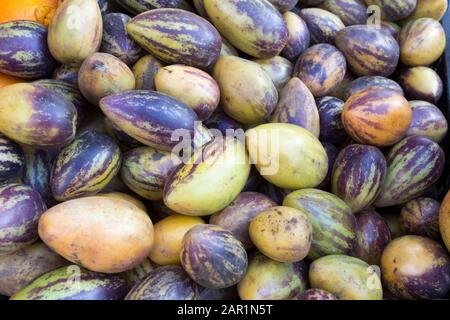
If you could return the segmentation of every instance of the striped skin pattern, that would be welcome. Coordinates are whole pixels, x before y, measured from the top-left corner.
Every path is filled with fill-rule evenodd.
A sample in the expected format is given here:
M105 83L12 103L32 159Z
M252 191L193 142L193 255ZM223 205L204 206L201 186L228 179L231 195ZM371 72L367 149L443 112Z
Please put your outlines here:
M340 300L382 300L383 292L381 281L378 276L374 273L369 272L370 265L359 259L344 255L330 255L317 260L311 264L309 272L310 287L324 290L333 294Z
M247 251L255 247L250 238L249 227L251 222L258 214L271 208L277 205L275 202L265 195L257 192L243 192L228 206L220 212L213 215L209 220L210 224L217 225L227 230L231 231L236 239L242 242Z
M18 83L0 89L0 101L2 101L0 116L0 132L11 139L22 144L29 145L38 148L49 148L61 146L71 141L75 134L77 119L77 112L75 106L69 101L59 94L47 89L32 84L24 83Z
M206 20L192 13L179 9L157 9L145 12L133 18L127 25L127 32L133 39L156 58L171 64L176 64L178 63L201 68L211 66L219 57L222 43L220 35L214 27Z
M385 21L381 21L381 29L390 34L396 39L397 39L398 35L401 30L401 27L397 24L395 22Z
M237 130L242 129L242 125L221 111L218 111L213 114L210 118L205 121L204 122L204 126L205 124L207 128L212 129L216 129L220 131L223 135L226 135L228 129L229 130Z
M0 294L11 296L18 292L38 277L48 272L69 264L69 262L64 259L50 249L43 242L39 241L22 249L8 255L0 256Z
M444 91L444 86L442 80L436 71L427 67L419 67L408 68L400 72L399 78L399 82L404 89L406 97L410 100L421 100L436 104L438 103L442 96Z
M56 80L58 80L66 82L78 87L78 81L79 65L67 65L63 64L56 68L52 78Z
M318 138L320 133L320 124L318 108L311 92L305 84L298 78L294 76L281 91L279 101L277 106L271 117L271 122L276 123L289 123L297 125L304 128L313 134Z
M388 290L396 297L402 299L443 299L450 289L450 257L444 248L436 242L427 238L416 236L406 236L394 240L388 245L383 254L381 264L383 282Z
M367 6L377 5L381 10L381 18L385 20L391 21L395 21L403 19L411 15L414 11L416 7L417 0L365 0Z
M122 13L109 13L103 16L103 36L100 51L113 55L128 65L134 64L143 54L143 49L127 34L126 27L127 23L131 20L131 17Z
M448 0L417 0L417 4L415 9L411 15L404 19L400 21L400 25L404 25L411 21L421 18L426 17L432 18L438 21L440 21L446 12L448 8Z
M49 27L48 36L48 43L51 54L55 59L64 64L80 64L91 54L97 52L101 45L103 29L102 17L100 9L96 0L74 0L70 1L65 1L60 4L57 9Z
M181 164L181 160L177 156L167 152L156 150L150 147L142 147L131 150L123 155L123 163L121 171L121 177L125 184L132 190L139 195L147 199L155 201L163 199L163 191L165 183L168 179L169 175Z
M400 223L402 228L406 234L417 235L440 241L441 237L439 222L439 213L441 204L436 200L429 198L418 198L407 203L401 211Z
M155 90L155 83L154 79L156 74L163 66L163 64L151 55L146 55L137 61L132 68L135 77L136 83L136 87L135 85L136 90Z
M368 144L380 147L392 146L406 136L405 135L411 124L413 117L413 112L407 100L397 92L390 89L379 87L370 87L362 91L351 96L344 105L344 110L342 114L342 118L344 126L347 132L353 139L362 144Z
M276 87L280 91L284 87L291 78L294 67L294 64L287 59L280 56L275 57L266 59L257 59L253 61L259 64L262 68L269 76L272 80Z
M444 152L439 145L426 137L416 136L406 138L394 146L388 153L386 158L388 167L386 179L379 197L374 204L377 207L385 207L403 204L419 196L437 181L443 173L445 158Z
M300 0L269 0L275 7L278 10L283 13L287 11L289 11L293 9L299 1Z
M244 146L241 142L231 137L217 138L213 141L194 153L188 163L181 167L173 173L167 181L164 190L164 203L171 209L181 214L196 216L204 216L211 215L222 210L232 202L244 188L249 176L250 170L250 162Z
M287 26L288 32L288 40L285 47L280 55L292 61L297 59L309 46L311 37L310 32L305 22L301 17L294 13L290 12L285 12L283 17Z
M0 72L6 74L27 79L32 79L41 78L51 73L55 67L56 63L50 53L47 43L47 29L45 26L33 21L13 21L0 24Z
M288 300L295 299L301 295L308 285L307 272L307 268L304 262L288 263L283 263L275 261L265 256L259 252L255 252L250 258L248 269L246 274L238 285L238 289L239 295L242 300Z
M320 5L320 7L338 16L341 20L346 26L355 25L364 25L367 21L367 8L363 0L324 0Z
M400 47L400 58L402 63L408 66L427 66L437 61L442 55L446 46L446 37L445 32L441 24L436 20L429 18L422 18L417 20L409 22L399 33L398 40Z
M183 0L116 0L114 1L134 15L147 11L160 8L178 8L181 4Z
M203 286L209 288L223 288L230 287L240 282L246 272L248 264L247 254L241 242L234 238L231 233L220 227L211 225L199 225L187 232L183 240L183 247L181 253L181 261L184 269L194 281Z
M383 218L375 211L368 210L359 213L356 215L357 225L357 239L353 251L353 256L354 256L366 262L370 265L380 265L381 257L385 247L392 241L391 232L389 227Z
M325 43L333 44L335 40L336 34L341 30L345 28L344 24L338 16L326 10L318 8L307 8L300 11L300 17L305 21L310 31L311 39L312 44L316 44Z
M41 276L13 296L10 300L122 300L126 295L129 289L128 285L124 279L117 275L109 275L97 273L72 265L54 270Z
M329 96L324 97L320 98L316 101L319 114L320 124L320 140L326 142L339 144L345 140L347 136L342 121L342 114L344 105L343 101L337 98Z
M385 179L387 168L386 161L382 152L376 147L361 145L350 145L341 151L335 163L332 178L332 192L346 202L352 210L355 213L367 208L374 202L379 195Z
M119 148L112 139L105 135L94 131L87 131L76 139L70 144L60 151L55 161L51 174L51 188L54 198L60 201L65 201L83 196L93 195L101 191L112 179L119 171L121 164L121 153Z
M328 160L328 172L326 177L322 182L317 188L325 191L329 191L330 189L330 184L333 170L334 164L338 155L339 151L337 147L327 142L322 142L322 144L327 154Z
M310 300L312 301L317 300L321 301L322 300L338 300L336 296L324 290L318 289L308 289L300 295L299 300Z
M7 138L0 135L0 184L2 184L20 177L21 176L25 161L23 152L19 145Z
M173 140L172 136L175 130L184 130L193 137L195 129L195 121L197 121L197 117L194 111L179 101L161 93L151 91L139 90L134 91L129 91L113 95L103 98L100 102L100 107L107 117L122 130L130 136L144 144L160 150L169 151L180 142L177 140Z
M295 67L294 75L302 80L310 90L314 97L321 97L327 95L337 87L345 77L347 66L346 60L343 54L333 46L328 44L317 44L306 50L299 58Z
M212 22L224 37L235 47L255 58L268 58L276 56L282 51L288 40L288 30L285 22L279 11L275 9L269 1L265 0L255 0L251 1L243 0L209 0L204 2L206 11ZM260 27L264 25L264 29Z
M341 100L346 100L344 96L345 94L346 87L355 79L351 72L349 72L348 69L343 79L329 94L329 96L335 97Z
M148 258L138 266L131 270L124 272L123 275L126 279L130 287L131 288L132 288L142 282L147 276L150 273L159 267L158 265L157 265Z
M155 76L155 85L158 92L164 93L182 102L195 111L200 121L208 119L215 110L219 104L220 98L220 92L219 87L215 80L207 73L199 69L191 67L179 65L165 66L157 72Z
M330 193L315 189L303 189L290 194L283 200L283 205L294 208L306 213L313 227L313 233L311 249L308 256L310 259L314 260L326 255L337 254L346 254L351 253L356 237L356 220L349 206L338 197Z
M131 290L126 297L125 300L197 300L198 294L198 286L180 266L163 266L149 273L145 279Z
M214 68L213 76L219 85L221 96L221 105L223 109L229 116L243 124L252 124L265 122L268 119L275 108L278 101L278 92L273 82L267 73L255 62L232 56L227 56L219 59Z
M118 143L122 151L122 149L127 150L135 148L142 146L140 142L133 138L128 135L116 125L111 121L107 118L105 117L104 121L105 123L105 129L109 136L113 137L114 140Z
M400 57L400 49L396 40L388 33L384 31L364 25L356 25L347 27L339 32L336 37L336 46L343 52L347 59L347 62L351 70L357 75L361 76L374 75L389 76L395 71Z
M46 206L40 195L28 186L17 184L8 184L0 187L0 256L22 249L37 240L38 236L37 231L38 221L42 213L46 210Z
M381 76L364 76L356 79L351 82L347 87L345 91L345 100L347 100L353 95L361 92L366 89L370 87L380 87L391 90L395 91L399 94L404 95L404 92L401 86L396 82L388 78Z
M413 111L413 118L411 126L407 132L407 136L419 135L427 137L436 142L439 143L446 137L448 130L448 123L444 115L440 109L434 105L430 103L423 101L410 101L410 105Z

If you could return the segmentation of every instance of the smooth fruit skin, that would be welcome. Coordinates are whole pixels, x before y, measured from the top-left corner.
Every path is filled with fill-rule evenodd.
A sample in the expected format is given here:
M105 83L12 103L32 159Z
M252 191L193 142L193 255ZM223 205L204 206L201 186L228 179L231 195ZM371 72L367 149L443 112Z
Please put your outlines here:
M192 13L179 9L157 9L145 12L133 18L127 25L127 31L130 36L146 50L155 57L170 64L183 64L195 67L202 68L212 65L219 57L222 42L220 35L214 27L206 20Z
M417 235L431 238L437 241L440 241L441 235L439 224L439 213L441 205L438 201L430 198L418 198L407 203L401 211L400 223L402 228L406 234Z
M128 285L122 277L117 275L109 275L92 272L74 265L63 267L47 273L41 276L10 298L13 300L122 300L129 289Z
M213 214L222 210L232 202L244 188L249 176L250 170L250 163L244 145L239 141L231 137L225 137L223 138L216 138L214 141L195 152L187 163L174 172L166 183L164 190L164 202L171 209L181 214L196 216L205 216Z
M412 110L407 100L397 92L392 90L379 87L370 87L362 91L351 96L345 104L342 116L343 123L346 130L351 137L362 144L367 144L382 147L390 146L398 142L405 137L407 131L411 124L413 116Z
M328 164L328 172L326 177L322 182L317 188L325 191L329 191L331 186L330 185L333 169L335 161L339 153L339 149L334 145L327 142L322 142L322 144L327 154L329 166Z
M311 37L312 44L327 43L333 44L335 40L336 34L341 30L345 28L344 24L338 16L329 11L319 8L308 8L300 10L300 16L306 23L310 31Z
M270 2L265 0L256 0L252 1L238 0L209 0L204 2L205 9L212 22L222 35L236 48L256 58L269 58L278 55L284 48L288 39L288 30L285 22L280 12L276 10ZM265 28L260 28L263 24Z
M268 0L282 13L292 10L297 4L298 2L298 0Z
M288 30L288 40L285 47L280 55L292 61L297 59L310 45L310 32L306 24L302 18L296 14L292 12L286 12L283 16L287 26Z
M156 269L148 274L148 276L140 283L135 286L128 294L124 300L197 300L198 296L198 286L180 266L164 266Z
M102 15L97 0L72 0L65 1L59 5L49 27L48 36L48 43L51 54L55 59L64 64L81 64L83 60L93 53L98 51L101 44L103 30Z
M439 145L426 137L417 136L413 136L404 139L393 147L388 153L386 157L388 170L386 178L380 195L373 205L376 207L387 207L402 204L411 200L419 196L437 181L443 173L445 158L444 152Z
M120 192L112 192L108 193L102 193L97 195L109 198L117 199L121 199L129 202L135 205L140 209L144 211L147 211L146 206L143 202L136 197L135 196Z
M154 225L154 243L149 256L151 260L161 266L168 265L181 265L180 255L182 248L182 241L184 236L189 230L198 225L206 223L201 218L197 217L192 217L180 215L172 215L160 221Z
M353 95L361 92L366 89L370 87L380 87L398 92L399 94L404 95L404 92L401 86L396 82L388 78L381 76L364 76L356 79L349 83L345 90L345 100L349 99Z
M272 123L258 126L247 131L247 146L251 160L256 166L258 170L265 179L280 188L294 190L317 186L325 179L328 169L328 161L326 152L318 139L311 133L307 130L292 124Z
M14 141L23 144L43 149L62 146L66 144L72 140L75 134L77 119L77 112L75 107L71 102L66 100L63 96L52 91L32 84L22 83L18 83L0 89L0 132Z
M441 206L440 210L439 219L440 230L444 243L449 251L450 251L450 193L448 193L442 203Z
M220 227L211 225L199 225L187 232L183 240L183 247L181 253L181 262L184 269L194 281L203 286L209 288L217 288L217 289L230 287L240 282L245 275L248 265L247 254L241 242L234 238L231 233Z
M442 97L444 88L442 80L436 71L428 67L414 67L400 71L399 82L405 90L406 97L410 100L421 100L436 104Z
M319 137L321 141L338 144L343 142L347 138L347 134L344 128L342 121L342 114L344 106L344 101L334 97L329 96L325 96L316 100L317 108L319 113L320 125L320 135Z
M325 300L338 300L337 297L333 294L321 289L308 289L299 296L298 300L309 300L313 301L318 300L320 301Z
M301 261L307 256L310 250L312 238L312 226L306 214L299 210L287 207L274 207L258 214L251 222L249 229L250 238L260 252L272 259L280 262L291 263Z
M243 300L295 300L307 287L307 269L304 262L288 263L283 263L275 261L256 251L250 258L248 269L244 277L238 285L238 289L239 297Z
M336 295L339 300L382 300L383 293L381 281L379 277L373 269L368 264L361 260L356 258L343 255L330 255L315 261L311 264L309 271L309 278L311 287L324 290Z
M363 0L324 0L319 6L324 9L337 15L346 26L355 25L364 25L367 21L367 8Z
M446 45L446 37L444 29L438 21L430 18L421 18L410 22L402 28L398 36L398 40L400 47L400 58L403 64L410 66L426 66L431 64L438 60L444 52Z
M450 289L450 257L443 247L436 242L427 238L416 236L404 236L393 241L388 245L383 254L381 263L383 282L392 294L398 298L405 299L439 299L444 297Z
M154 79L157 72L163 67L163 63L158 60L150 55L146 55L137 61L132 68L132 71L135 77L136 82L135 86L136 90L155 90L155 81Z
M53 79L63 81L74 85L78 88L78 77L79 67L81 67L77 64L73 65L67 64L63 64L58 67L55 70L52 77Z
M420 18L426 17L436 19L434 20L440 21L446 12L448 7L448 0L417 0L417 4L415 9L413 13L409 16L401 21L400 22L401 25L404 25L411 21L416 20Z
M0 53L0 72L6 74L17 77L27 79L32 79L41 78L51 73L55 67L56 62L51 55L47 43L47 28L39 23L23 20L19 20L0 24L0 46L2 50Z
M410 101L410 105L413 111L413 119L410 127L406 135L409 136L417 135L427 137L434 141L438 143L442 142L446 136L448 131L448 124L447 120L442 112L439 108L432 104L425 101Z
M415 9L417 4L417 0L365 0L367 6L377 5L381 10L381 18L385 20L392 21L397 21L405 18L409 16L413 13Z
M274 56L276 57L265 59L258 59L252 60L259 64L262 68L269 76L272 80L276 88L280 91L288 82L292 77L294 66L292 62L285 58L281 56Z
M69 201L59 204L46 211L41 217L39 223L39 236L49 247L68 260L96 272L107 273L117 273L133 269L144 261L148 255L153 244L153 225L147 214L136 206L124 200L107 198L101 197L87 197Z
M24 154L20 146L11 140L5 137L0 136L0 184L2 184L20 177L23 169L25 160L24 158Z

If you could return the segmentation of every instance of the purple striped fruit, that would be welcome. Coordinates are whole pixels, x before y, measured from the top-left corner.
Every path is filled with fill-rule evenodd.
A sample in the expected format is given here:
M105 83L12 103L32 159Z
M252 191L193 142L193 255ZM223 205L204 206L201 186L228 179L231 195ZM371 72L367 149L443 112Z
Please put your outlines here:
M428 102L422 101L410 101L410 105L412 109L413 113L413 119L410 127L407 132L407 136L411 136L415 135L424 136L429 138L438 143L439 143L446 137L448 130L448 123L444 115L440 109L434 105Z
M0 187L0 256L11 253L26 247L36 241L38 237L37 227L40 216L46 210L46 206L41 196L29 186L17 184L8 184Z
M385 248L392 240L390 228L385 221L377 212L368 210L361 212L356 215L357 225L357 232L356 230L357 237L353 251L353 256L354 256L366 262L370 265L380 265L381 257Z
M39 241L22 249L8 255L0 256L0 294L11 296L18 292L38 277L48 272L69 264L70 263L54 252L43 243Z
M7 138L0 135L0 184L8 182L18 178L21 176L25 161L23 152L19 145Z
M38 148L49 148L61 146L66 144L72 140L75 134L77 119L77 112L75 106L61 95L51 90L36 85L25 83L18 83L0 89L0 132L11 139L22 144L29 145Z
M445 160L445 156L444 152L439 145L426 137L417 136L413 136L404 139L393 147L387 154L387 175L380 195L374 204L377 207L385 207L403 204L419 196L438 180L441 176L443 172Z
M386 287L395 297L403 299L441 299L450 291L450 257L444 248L436 242L427 238L416 236L406 236L395 240L390 243L385 250L382 257L381 266L383 281Z
M343 101L334 97L326 96L316 100L320 121L320 140L326 142L339 144L345 140L347 136L345 129L342 122L342 113L344 105Z
M347 100L353 95L361 92L366 89L370 87L380 87L392 90L404 96L404 92L401 86L396 82L388 78L381 76L363 76L352 81L347 87L345 91L345 100Z
M340 83L340 84L335 87L329 94L329 96L335 97L339 99L344 101L346 100L345 95L345 89L346 91L348 85L355 79L351 72L347 71L343 79Z
M251 257L249 262L248 271L238 285L238 289L239 297L243 300L295 300L307 287L307 268L304 262L288 263L282 263L273 260L256 251Z
M150 273L159 267L158 265L153 262L148 258L138 266L131 270L124 272L123 274L132 289L135 285L136 285L142 282L147 276Z
M318 8L307 8L300 11L300 17L305 21L307 25L311 35L311 40L312 44L326 43L333 44L336 36L339 31L345 28L345 26L341 19L336 15L326 10Z
M220 227L211 225L200 225L193 228L184 235L183 242L183 247L181 253L181 259L182 265L185 270L194 281L207 288L223 288L230 287L240 282L246 273L248 264L247 254L241 242L234 238L231 233Z
M334 164L339 153L339 151L337 147L327 142L322 142L322 144L327 154L328 160L328 172L326 177L322 182L317 188L325 191L329 191L331 188L330 184L333 170Z
M298 78L294 76L286 85L281 92L278 104L271 117L271 122L276 123L289 123L297 125L304 128L313 134L318 138L320 133L320 124L318 108L311 92L305 84Z
M315 97L321 97L326 95L335 89L345 77L347 67L346 60L343 54L333 46L328 44L317 44L306 50L299 58L295 67L294 75L301 79L311 91Z
M255 0L251 1L239 0L209 0L204 2L205 8L208 15L215 26L224 37L236 48L256 58L268 58L276 56L284 49L288 39L288 30L285 22L280 12L276 10L270 2L266 0Z
M397 39L398 35L401 30L401 27L397 24L393 22L387 21L381 21L381 25L380 26L383 31L387 32L391 35L396 39Z
M253 61L259 64L265 72L269 75L277 89L280 90L284 87L291 78L293 73L294 65L289 60L285 58L280 56L275 57L266 59L257 59Z
M332 300L338 300L336 296L324 290L320 289L308 289L299 296L298 300L309 300L313 301Z
M414 67L412 68L406 69L401 72L399 78L399 82L405 90L406 97L410 100L421 100L436 104L442 97L444 88L442 80L435 70L427 67Z
M306 24L302 18L296 14L292 12L286 12L283 16L287 26L288 32L288 40L285 47L280 55L292 61L296 60L309 46L310 42L310 33L308 28Z
M143 52L142 48L127 34L126 27L127 23L131 20L131 17L125 14L119 13L109 13L103 16L103 37L100 49L100 51L113 55L118 58L126 64L129 65L133 64L142 56Z
M394 21L400 20L409 16L413 13L416 7L417 0L365 0L367 6L378 6L381 10L381 18L385 20Z
M63 267L47 273L41 276L13 296L10 300L122 300L126 295L129 288L124 278L118 275L109 275L93 272L74 265Z
M313 235L311 249L308 256L310 259L314 260L326 255L337 254L346 254L351 253L356 237L356 220L349 206L338 197L330 193L315 189L304 189L293 192L284 199L283 205L295 208L306 213L313 227Z
M60 201L65 201L84 196L93 195L101 191L112 179L119 171L121 163L121 153L119 148L112 139L105 135L94 131L87 131L77 138L70 144L60 151L55 161L51 174L51 188L54 198Z
M380 194L386 175L386 161L383 154L378 148L364 145L350 145L342 150L336 160L333 171L332 180L332 192L338 196L347 203L354 213L358 212L369 207L376 199Z
M178 8L182 2L182 0L115 0L115 2L134 15L147 11L160 8Z
M356 25L347 27L339 32L336 37L336 45L345 55L350 68L354 73L360 76L373 75L389 76L395 71L400 57L400 50L397 41L389 34L383 31L367 25Z
M324 0L320 5L320 7L338 16L341 20L346 26L355 25L364 25L367 21L367 8L363 0Z
M179 9L157 9L145 12L133 18L127 25L127 32L132 38L155 57L168 63L173 64L183 64L199 68L211 66L219 57L222 43L220 35L214 27L206 20L192 13Z
M13 21L0 24L0 72L6 74L27 79L32 79L41 78L51 73L55 67L56 62L51 55L47 43L47 29L45 26L33 21Z
M165 266L156 269L149 273L142 282L133 287L124 300L197 300L198 296L198 286L180 266Z
M192 2L198 14L204 18L208 20L210 20L206 11L204 4L204 0L192 0Z
M428 237L437 241L440 241L441 235L440 233L439 218L440 203L434 199L428 198L418 198L407 203L402 210L400 216L400 225L406 234Z
M241 242L247 250L252 249L254 246L249 235L249 227L251 222L256 215L277 205L277 204L268 197L263 194L255 192L243 192L228 206L220 212L213 215L210 219L210 224L217 225L227 230L231 231L235 238Z
M182 130L193 138L197 117L195 112L182 103L164 94L151 91L142 91L130 91L113 95L103 98L100 102L100 107L107 117L125 133L144 144L162 150L170 150L180 142L172 138L172 134L177 130Z
M160 151L154 149L150 147L142 147L131 150L123 155L123 163L121 171L121 177L125 184L133 191L144 198L155 201L163 199L163 188L169 176L181 163L180 159L175 155L168 152Z
M298 0L269 0L275 7L277 9L282 13L292 10L297 4L300 1Z
M151 55L146 55L137 61L132 68L133 73L135 77L136 83L136 87L135 85L136 90L155 90L155 76L158 71L163 67L162 63Z
M223 136L227 135L227 130L234 133L237 130L242 130L242 126L236 121L227 115L223 112L220 111L215 113L203 123L211 130L218 130Z
M79 65L67 65L63 64L56 68L52 78L56 80L58 80L66 82L74 85L78 88L78 81Z
M108 134L111 137L118 143L121 148L121 150L127 150L135 148L142 146L140 142L133 138L128 135L119 128L107 118L105 117L104 119L105 123L105 130Z

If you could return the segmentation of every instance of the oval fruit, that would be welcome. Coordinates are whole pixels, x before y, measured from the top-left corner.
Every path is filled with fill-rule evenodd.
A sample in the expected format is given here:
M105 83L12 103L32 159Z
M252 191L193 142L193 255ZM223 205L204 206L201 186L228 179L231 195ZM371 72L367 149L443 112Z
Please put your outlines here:
M346 26L355 25L361 25L366 24L367 20L367 9L364 0L325 0L319 5L324 9L338 16L341 20Z
M389 291L398 298L407 299L439 299L444 297L450 289L450 259L447 252L437 243L427 238L416 236L405 236L392 241L385 250L382 257L381 266L383 281Z
M149 256L151 260L159 265L177 265L181 264L180 255L182 248L182 243L184 235L191 229L196 226L205 223L200 217L192 217L180 215L173 215L163 219L154 225L154 243Z
M442 96L444 88L443 83L439 75L432 69L428 67L414 67L412 68L406 69L401 72L399 77L399 81L405 91L406 97L410 100L423 100L432 103L438 103Z
M281 53L282 56L292 61L297 59L310 45L310 32L306 24L302 18L296 14L292 12L286 12L283 16L287 26L288 32L288 40L285 47Z
M140 14L132 19L127 26L127 31L130 36L146 50L151 53L154 57L171 64L176 64L178 63L201 68L210 66L219 58L222 41L220 35L214 27L206 20L199 16L181 9L154 9Z
M194 281L203 286L209 288L227 288L239 283L246 273L248 263L247 254L242 244L232 236L231 232L227 231L221 227L210 225L199 225L187 232L183 240L183 247L181 253L181 259L182 265L185 270Z
M284 87L291 78L294 66L289 60L285 58L280 56L275 57L266 59L257 59L253 61L259 64L262 68L269 76L272 80L276 88L280 90Z
M396 82L388 78L380 76L364 76L354 80L346 87L345 92L345 100L349 99L353 95L361 92L370 87L380 87L392 90L404 96L404 92L401 86Z
M318 289L308 289L299 296L298 300L313 300L311 301L317 300L321 301L322 300L338 300L336 296L324 290Z
M413 115L412 110L407 100L397 92L390 89L386 89L381 87L370 87L362 91L351 96L344 105L344 110L342 116L344 126L347 132L357 141L363 144L368 144L380 147L384 147L392 145L401 140L405 135L411 124Z
M0 135L0 184L8 182L18 178L21 176L25 161L23 152L19 145L7 138Z
M154 263L148 258L147 259L146 259L139 265L133 269L125 272L121 274L126 278L126 279L128 283L131 288L142 282L148 275L150 273L156 269L160 267Z
M324 290L336 295L339 300L382 300L383 293L381 281L375 270L362 260L356 258L343 255L330 255L322 258L313 262L310 267L309 276L311 287Z
M98 194L98 196L101 196L114 199L121 199L129 202L135 205L140 209L144 211L147 211L145 204L136 197L133 196L126 193L118 192L109 192L111 193L106 193Z
M412 109L413 113L413 119L410 127L406 135L411 136L415 135L424 136L429 138L436 142L440 143L446 137L448 130L448 123L444 115L440 109L434 105L430 103L423 101L410 101L410 105Z
M400 223L402 228L406 234L423 236L440 241L441 234L439 224L439 212L441 204L436 200L429 198L418 198L407 203L403 208L400 215Z
M380 195L374 204L377 207L385 207L402 204L411 200L419 196L437 181L443 173L445 158L444 152L439 145L426 137L413 136L404 139L393 147L388 153L386 157L387 163L387 175Z
M75 65L63 64L56 68L54 73L53 74L53 79L63 81L74 85L78 88L78 79L79 65Z
M450 206L449 208L450 202L450 193L448 193L443 201L441 205L440 212L439 221L440 229L443 241L447 248L448 249L450 250Z
M146 55L137 61L133 67L132 66L132 71L135 77L136 82L135 86L136 90L155 90L155 76L158 71L163 67L163 64L151 55Z
M381 18L387 20L391 21L395 21L400 20L407 17L411 15L416 8L417 0L388 0L390 1L384 0L365 0L367 6L378 6L381 10Z
M145 212L127 201L102 197L86 197L59 204L46 211L41 217L39 223L39 234L42 240L52 249L71 262L76 263L93 271L105 273L117 273L130 270L142 263L148 255L153 244L153 224Z
M239 0L209 0L204 2L205 9L212 22L222 35L236 48L256 58L268 58L276 56L282 51L288 40L288 29L280 13L273 7L271 3L265 0L256 0L249 2L243 2ZM264 24L264 28L260 27Z
M308 8L300 10L300 16L306 23L310 32L311 36L311 42L314 44L324 43L328 43L333 44L335 40L336 34L341 30L345 28L344 24L338 16L329 11L319 8Z
M404 19L400 22L402 25L414 20L425 17L432 18L438 21L440 21L446 12L448 7L448 0L417 0L417 4L415 9L411 15Z
M319 137L321 141L325 141L331 143L336 143L338 144L342 142L346 139L347 135L342 122L342 114L344 106L344 102L337 98L329 96L325 96L316 100L319 115L320 123L320 135Z

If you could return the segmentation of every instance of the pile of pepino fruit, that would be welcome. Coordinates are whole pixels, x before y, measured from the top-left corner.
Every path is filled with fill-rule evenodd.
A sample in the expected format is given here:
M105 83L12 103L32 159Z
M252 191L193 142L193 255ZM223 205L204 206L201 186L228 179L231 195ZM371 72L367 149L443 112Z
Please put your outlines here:
M446 44L446 33L439 21L447 10L447 0L61 0L34 17L29 8L23 20L3 21L0 25L0 275L0 294L13 300L70 299L129 300L200 300L259 299L326 300L435 299L450 298L450 195L443 200L438 182L444 173L445 153L442 147L449 125L441 109L444 83L435 70Z

